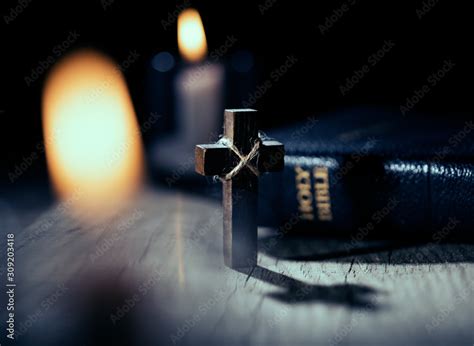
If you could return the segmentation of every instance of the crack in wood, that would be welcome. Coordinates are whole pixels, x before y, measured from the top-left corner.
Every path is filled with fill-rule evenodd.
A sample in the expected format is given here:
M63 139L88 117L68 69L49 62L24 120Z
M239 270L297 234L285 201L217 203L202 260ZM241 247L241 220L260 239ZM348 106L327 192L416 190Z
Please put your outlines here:
M350 266L348 272L346 273L344 282L347 283L347 280L348 276L350 273L353 267L354 261L355 263L355 258L352 258Z

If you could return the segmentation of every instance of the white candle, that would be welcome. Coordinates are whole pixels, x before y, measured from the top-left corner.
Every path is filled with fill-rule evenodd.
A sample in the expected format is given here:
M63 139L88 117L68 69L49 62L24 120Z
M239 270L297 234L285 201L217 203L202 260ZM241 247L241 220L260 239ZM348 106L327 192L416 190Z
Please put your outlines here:
M186 144L193 145L201 143L206 143L215 138L219 128L222 124L222 113L223 106L222 102L224 95L224 69L222 65L216 64L205 63L194 66L188 66L178 73L175 80L176 109L178 132L182 139Z
M203 25L199 13L193 9L187 9L181 13L178 19L178 44L180 53L184 60L188 62L182 70L177 73L175 80L175 111L179 138L187 145L193 145L208 142L218 129L221 122L224 92L224 69L222 65L205 61L207 53L207 44Z
M197 177L194 172L194 148L196 144L208 143L218 138L223 122L225 69L223 65L206 60L207 52L207 45L203 25L198 12L193 9L187 9L180 14L178 21L178 46L183 62L176 67L176 74L173 80L172 90L174 98L174 116L176 132L168 137L160 138L153 151L153 160L162 177L164 177L169 186L179 182L184 178L190 178Z

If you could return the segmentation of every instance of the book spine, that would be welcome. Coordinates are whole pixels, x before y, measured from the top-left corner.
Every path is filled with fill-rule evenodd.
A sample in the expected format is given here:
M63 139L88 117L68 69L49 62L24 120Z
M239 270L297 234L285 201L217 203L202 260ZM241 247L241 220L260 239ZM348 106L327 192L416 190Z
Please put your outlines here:
M389 230L395 234L410 232L417 234L450 233L474 229L474 164L467 162L454 163L419 160L390 159L381 157L350 155L332 156L298 156L289 154L285 159L285 167L282 173L264 175L261 180L259 200L259 221L261 225L279 227L285 231L301 229L316 233L326 231L342 233L356 233L364 236L370 234L383 234Z

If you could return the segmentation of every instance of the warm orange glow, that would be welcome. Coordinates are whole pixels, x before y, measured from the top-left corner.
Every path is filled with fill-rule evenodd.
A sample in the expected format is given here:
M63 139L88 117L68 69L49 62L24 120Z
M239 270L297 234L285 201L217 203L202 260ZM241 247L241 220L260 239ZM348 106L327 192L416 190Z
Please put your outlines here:
M199 13L194 9L186 9L179 15L178 22L178 44L179 50L184 59L190 62L197 62L203 60L207 53L207 44L203 24Z
M54 68L46 83L42 99L43 127L48 168L55 189L62 201L68 201L72 210L84 215L99 217L110 214L137 191L141 184L143 173L143 153L139 129L130 96L124 79L121 72L110 58L91 50L82 50L67 57Z

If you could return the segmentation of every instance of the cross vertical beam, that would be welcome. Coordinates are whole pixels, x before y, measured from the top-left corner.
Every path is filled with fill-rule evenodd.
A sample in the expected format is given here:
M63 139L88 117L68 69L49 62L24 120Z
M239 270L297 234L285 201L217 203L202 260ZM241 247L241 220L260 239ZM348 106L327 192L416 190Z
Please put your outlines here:
M223 182L224 220L224 258L225 264L233 268L256 266L257 260L257 224L258 194L258 177L248 169L243 169L231 179ZM241 110L226 110L224 116L224 136L231 141L236 148L245 156L249 153L258 137L256 111L248 109ZM233 156L232 168L239 163L238 156Z

